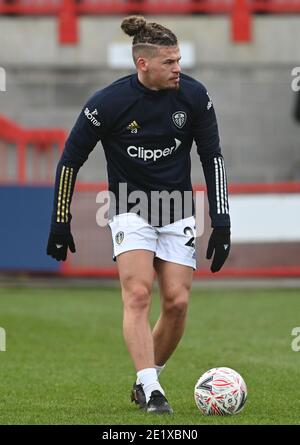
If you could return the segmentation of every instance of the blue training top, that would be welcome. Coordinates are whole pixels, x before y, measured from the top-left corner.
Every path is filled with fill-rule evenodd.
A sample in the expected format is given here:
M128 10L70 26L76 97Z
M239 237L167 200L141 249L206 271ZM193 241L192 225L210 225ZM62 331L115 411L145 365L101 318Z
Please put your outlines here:
M70 206L77 173L100 139L106 155L109 190L115 194L117 204L116 213L123 213L124 209L119 204L120 183L126 183L127 195L135 191L142 191L150 198L151 192L156 191L178 192L184 196L184 191L192 191L190 153L193 141L195 140L205 176L208 194L210 216L213 228L230 226L225 166L220 147L218 128L214 107L205 87L199 82L184 74L180 74L180 86L178 90L151 90L142 85L136 73L122 78L94 94L83 108L66 142L65 147L57 168L55 187L54 206L52 218L52 230L58 234L68 230L71 219ZM175 215L171 205L170 211L172 221L181 218ZM127 211L134 207L132 203L128 205ZM152 209L149 203L149 222ZM185 213L182 217L190 216Z

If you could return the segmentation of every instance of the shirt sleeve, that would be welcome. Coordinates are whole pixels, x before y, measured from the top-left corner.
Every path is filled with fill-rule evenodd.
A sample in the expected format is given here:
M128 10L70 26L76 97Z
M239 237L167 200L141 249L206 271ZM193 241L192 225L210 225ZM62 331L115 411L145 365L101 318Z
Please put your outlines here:
M66 141L64 149L56 170L53 210L51 224L51 231L57 233L63 233L70 230L70 224L72 216L70 210L71 203L77 174L80 168L84 163L98 142L105 133L105 121L99 94L96 93L86 104L83 108L79 116Z
M217 120L212 101L206 89L202 86L199 92L196 106L196 110L193 128L193 134L197 147L197 151L200 157L206 182L209 205L209 212L212 224L212 227L230 227L230 222L228 198L227 178L224 161L221 151L219 134Z

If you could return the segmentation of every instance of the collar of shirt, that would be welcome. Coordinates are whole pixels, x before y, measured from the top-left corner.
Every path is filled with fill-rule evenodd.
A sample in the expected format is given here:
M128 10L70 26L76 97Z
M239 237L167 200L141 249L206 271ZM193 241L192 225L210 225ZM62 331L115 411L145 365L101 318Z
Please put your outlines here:
M135 74L132 79L133 86L141 92L148 95L155 97L164 96L171 92L168 90L153 90L146 87L139 81L138 76L139 75Z

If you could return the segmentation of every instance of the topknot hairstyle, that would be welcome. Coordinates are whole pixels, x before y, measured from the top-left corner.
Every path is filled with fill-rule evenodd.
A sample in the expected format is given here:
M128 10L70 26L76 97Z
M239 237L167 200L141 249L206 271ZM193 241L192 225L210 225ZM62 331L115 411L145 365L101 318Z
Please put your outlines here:
M129 16L122 21L121 25L121 29L128 35L133 36L133 45L142 44L150 44L164 46L178 46L177 37L170 30L159 24L155 23L146 22L145 18L141 16Z

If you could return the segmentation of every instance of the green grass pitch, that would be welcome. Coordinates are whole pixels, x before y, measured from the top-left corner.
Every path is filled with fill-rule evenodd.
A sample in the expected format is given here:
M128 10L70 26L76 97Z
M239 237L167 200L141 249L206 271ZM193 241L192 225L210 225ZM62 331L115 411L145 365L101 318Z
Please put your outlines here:
M122 310L119 290L98 287L99 289L45 289L13 288L0 290L0 326L6 330L6 352L0 352L0 424L99 424L113 425L130 424L190 425L219 424L299 424L300 403L299 384L300 352L294 352L291 347L293 327L300 326L300 290L228 290L194 290L191 295L190 308L185 335L160 378L174 412L173 416L154 416L142 412L128 399L135 373L122 337ZM196 407L193 397L194 384L203 372L216 366L229 366L241 373L248 387L248 400L243 411L236 416L214 417L203 417ZM159 306L158 294L154 293L152 309L152 322L158 314Z

